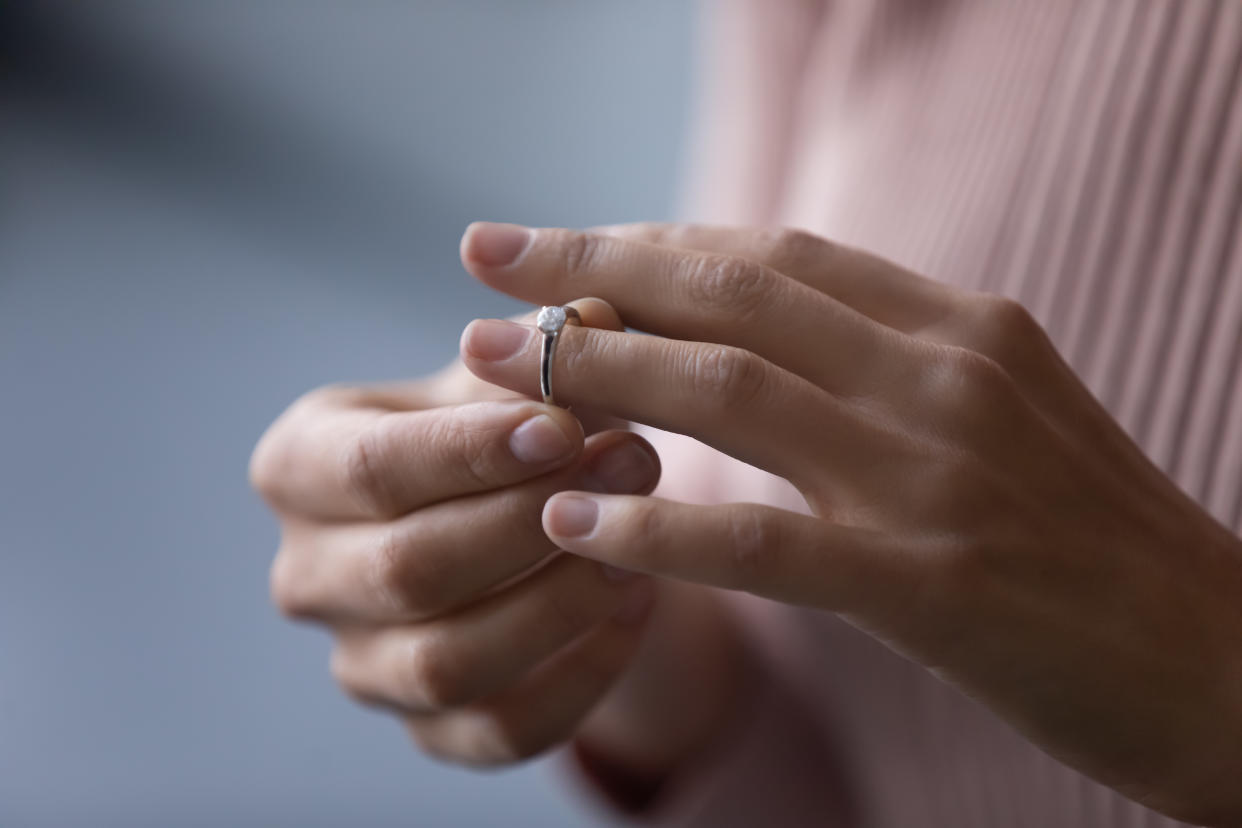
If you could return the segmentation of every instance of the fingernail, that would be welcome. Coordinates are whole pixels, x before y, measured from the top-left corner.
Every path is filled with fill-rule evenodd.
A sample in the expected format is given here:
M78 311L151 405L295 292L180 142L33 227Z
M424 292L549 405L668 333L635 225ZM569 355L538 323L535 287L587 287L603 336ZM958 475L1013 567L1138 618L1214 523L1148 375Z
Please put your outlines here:
M547 520L549 531L555 535L568 538L585 537L593 531L598 519L598 505L593 499L576 496L561 496L553 501L548 511Z
M635 586L625 599L621 607L613 616L615 621L623 625L634 625L643 619L654 602L655 591L651 583L647 583L640 586Z
M498 267L506 266L514 262L526 248L531 236L530 230L519 225L483 222L477 222L467 230L466 257L485 266Z
M509 445L513 454L519 461L530 464L543 464L567 458L572 452L573 444L560 426L548 415L542 414L527 420L516 428L510 436Z
M632 579L640 573L608 564L600 564L603 575L608 581L616 583L621 583Z
M630 440L614 446L593 461L584 473L584 485L588 490L603 493L625 494L640 491L653 481L657 473L657 464L648 451Z
M462 346L470 355L482 360L493 362L502 361L511 357L519 351L530 335L530 329L508 321L487 319L473 321L464 332Z

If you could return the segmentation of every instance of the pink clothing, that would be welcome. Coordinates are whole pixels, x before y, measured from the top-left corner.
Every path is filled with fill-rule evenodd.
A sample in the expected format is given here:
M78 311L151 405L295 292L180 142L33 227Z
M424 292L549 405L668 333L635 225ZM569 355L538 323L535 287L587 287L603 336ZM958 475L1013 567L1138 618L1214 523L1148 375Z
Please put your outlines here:
M790 225L871 250L928 277L1017 297L1039 318L1076 370L1156 463L1227 526L1242 529L1242 4L1233 0L1031 0L1025 3L954 0L732 0L713 4L708 93L693 146L699 167L687 218L721 223ZM662 801L652 819L678 825L1041 826L1163 826L1176 824L1079 775L1036 749L991 712L833 616L739 595L733 599L769 669L763 694L709 766L695 768ZM675 436L652 437L680 488L665 494L696 501L755 500L804 509L790 485ZM843 803L827 782L838 756L851 802Z

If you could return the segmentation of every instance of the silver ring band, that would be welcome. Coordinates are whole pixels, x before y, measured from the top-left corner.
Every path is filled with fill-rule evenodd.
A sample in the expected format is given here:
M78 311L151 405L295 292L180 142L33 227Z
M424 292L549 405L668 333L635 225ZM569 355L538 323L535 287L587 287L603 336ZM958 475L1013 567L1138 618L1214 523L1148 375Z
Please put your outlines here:
M540 386L544 404L556 404L552 394L551 381L552 362L561 331L566 324L581 326L580 314L573 308L568 306L543 306L539 312L535 325L543 334L543 343L540 364Z

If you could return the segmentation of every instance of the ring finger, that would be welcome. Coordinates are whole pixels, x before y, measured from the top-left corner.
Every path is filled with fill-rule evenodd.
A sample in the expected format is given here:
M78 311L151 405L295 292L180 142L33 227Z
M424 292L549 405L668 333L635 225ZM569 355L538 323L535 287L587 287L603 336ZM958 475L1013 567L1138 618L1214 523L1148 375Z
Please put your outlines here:
M805 492L818 489L826 467L861 469L873 465L879 446L869 437L881 435L862 410L741 348L571 327L565 329L552 368L552 384L563 403L596 407L629 420L691 436L741 460L788 479ZM476 320L467 327L462 340L462 360L481 379L533 396L537 395L541 342L535 330L500 320Z

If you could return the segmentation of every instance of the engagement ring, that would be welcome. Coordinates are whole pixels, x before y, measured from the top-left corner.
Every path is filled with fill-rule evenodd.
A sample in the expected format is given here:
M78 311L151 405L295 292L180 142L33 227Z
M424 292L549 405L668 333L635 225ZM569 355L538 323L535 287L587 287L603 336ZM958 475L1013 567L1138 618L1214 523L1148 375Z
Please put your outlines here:
M543 306L539 312L535 325L544 335L540 366L540 384L543 400L547 404L556 404L553 397L551 385L551 369L553 357L560 334L566 324L580 326L581 322L579 314L574 308L567 306Z

